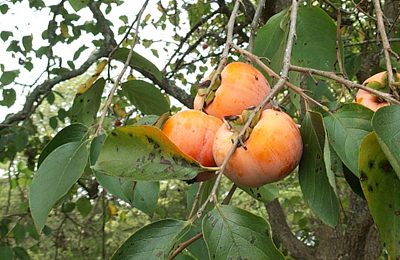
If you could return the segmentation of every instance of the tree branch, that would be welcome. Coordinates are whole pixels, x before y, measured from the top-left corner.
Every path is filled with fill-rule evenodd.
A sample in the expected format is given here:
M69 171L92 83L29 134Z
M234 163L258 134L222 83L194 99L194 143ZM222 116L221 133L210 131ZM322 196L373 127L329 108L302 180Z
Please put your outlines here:
M351 81L339 76L332 72L318 70L314 69L291 65L290 68L291 71L295 71L309 74L313 74L334 80L339 83L343 84L349 88L363 89L364 90L369 92L390 102L394 104L400 104L400 101L397 100L393 98L390 94L381 92L379 91L365 86Z
M278 200L277 199L265 204L268 214L273 236L277 238L285 247L295 259L315 259L316 249L308 246L296 238L294 234L292 233L288 224L286 221L286 217L284 212Z
M0 130L4 129L29 118L50 92L54 86L62 82L80 75L86 72L89 67L102 57L106 57L116 44L114 39L114 35L108 26L107 21L96 4L92 0L89 7L103 32L104 39L103 46L91 54L88 58L78 69L66 72L56 76L54 78L48 79L39 85L35 87L33 91L27 96L24 106L20 111L6 118L0 125Z
M373 2L376 14L378 31L381 38L382 39L383 49L385 60L386 67L388 78L388 84L393 94L396 98L397 99L399 99L399 95L396 90L396 87L393 85L394 81L393 69L392 67L390 55L392 51L385 29L385 27L383 19L383 13L380 4L379 0L372 0Z

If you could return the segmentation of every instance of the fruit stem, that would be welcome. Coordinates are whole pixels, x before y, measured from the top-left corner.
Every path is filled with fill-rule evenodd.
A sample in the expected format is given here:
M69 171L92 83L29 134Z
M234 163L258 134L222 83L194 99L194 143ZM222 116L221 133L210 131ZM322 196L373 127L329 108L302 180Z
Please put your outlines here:
M390 55L392 51L385 29L385 27L383 19L383 14L379 0L372 0L375 9L377 22L377 25L380 37L382 41L383 48L385 60L386 69L388 74L388 84L390 89L391 89L393 94L396 99L399 99L399 94L397 93L396 88L393 84L394 83L393 68L391 63L391 59Z
M225 46L218 66L214 74L211 79L211 82L208 88L207 87L206 95L202 96L201 101L201 105L202 103L200 110L204 111L205 105L205 100L208 95L212 90L212 88L214 85L217 79L221 74L221 73L227 62L227 59L231 45L233 41L233 32L236 18L241 0L236 0L229 20L227 26L227 37Z

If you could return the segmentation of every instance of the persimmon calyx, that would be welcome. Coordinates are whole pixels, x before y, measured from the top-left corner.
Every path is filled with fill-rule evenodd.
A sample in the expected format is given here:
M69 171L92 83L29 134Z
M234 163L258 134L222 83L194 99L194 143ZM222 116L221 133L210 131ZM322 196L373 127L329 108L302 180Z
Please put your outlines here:
M202 98L202 109L203 109L207 106L214 100L215 96L215 92L217 91L221 84L221 74L219 73L216 78L216 79L212 85L211 86L212 81L211 79L213 78L217 70L213 70L215 71L212 71L208 79L202 82L198 85L198 90L197 94Z
M251 121L249 127L247 127L243 135L239 136L243 129L243 128L253 112L256 108L257 107L249 107L243 111L241 116L234 115L232 116L225 116L224 118L224 122L229 130L232 132L231 140L232 144L236 138L239 138L239 142L238 147L242 146L246 149L244 143L250 136L253 129L257 124L261 118L262 110L257 111Z

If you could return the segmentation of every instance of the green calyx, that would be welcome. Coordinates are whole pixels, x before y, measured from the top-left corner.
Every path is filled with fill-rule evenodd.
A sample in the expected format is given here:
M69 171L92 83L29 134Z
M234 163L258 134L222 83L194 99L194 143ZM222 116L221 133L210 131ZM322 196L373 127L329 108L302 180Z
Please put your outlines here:
M250 107L244 110L243 109L241 116L234 115L232 116L225 116L224 118L224 122L227 126L228 129L233 133L231 137L232 143L239 136L243 129L243 128L253 112L256 110L256 107ZM257 124L261 118L262 110L258 110L255 114L250 123L249 127L246 128L245 133L240 137L238 147L242 146L245 148L244 142L249 138L253 129Z
M215 96L215 94L217 90L221 84L221 74L218 74L213 84L211 80L206 80L200 83L198 87L198 91L197 93L203 100L202 108L204 109L207 106L214 100ZM210 74L209 78L212 79L216 72L215 70Z

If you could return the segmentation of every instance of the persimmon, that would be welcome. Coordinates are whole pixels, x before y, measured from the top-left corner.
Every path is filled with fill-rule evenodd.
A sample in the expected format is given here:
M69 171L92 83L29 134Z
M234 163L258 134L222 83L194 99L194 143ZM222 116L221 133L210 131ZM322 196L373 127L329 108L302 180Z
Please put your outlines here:
M364 106L370 109L375 112L377 110L382 107L389 105L389 103L384 100L365 90L359 89L356 95L355 102ZM364 81L363 84L364 85L374 89L386 92L389 90L387 84L387 72L383 71L372 76ZM398 74L393 76L397 77L395 78L400 78L400 73L396 73Z
M303 145L299 129L291 117L285 113L271 109L267 109L262 112L259 120L254 127L247 140L244 141L244 145L237 148L227 164L224 174L236 184L240 186L251 187L258 187L268 183L274 182L282 179L294 170L300 161L302 155ZM213 153L215 161L220 167L232 146L232 141L231 139L234 135L225 124L219 128L216 134L213 146Z
M199 162L201 165L211 167L216 166L212 152L212 147L215 135L220 126L223 124L222 120L197 110L185 110L177 113L167 120L162 127L162 130L171 141L183 152ZM195 181L203 181L211 178L214 174L211 172L202 172L195 177Z
M269 84L261 72L249 64L241 62L232 62L223 69L220 76L220 85L216 86L216 90L212 93L211 100L206 99L209 103L204 105L203 109L207 114L212 115L221 119L225 116L239 114L248 107L255 106L259 104L266 95L270 92L270 88ZM200 93L200 90L194 99L194 109L201 109L203 104L204 96L207 96L211 93Z

